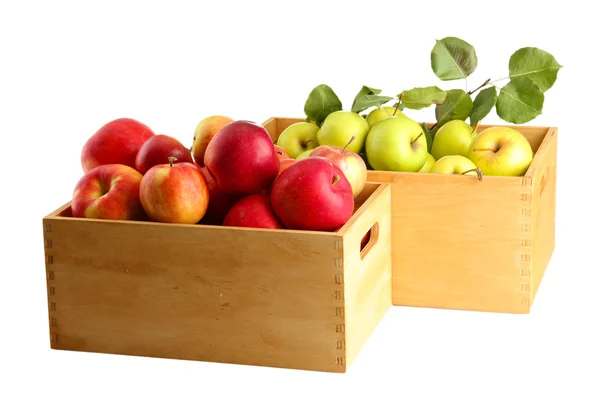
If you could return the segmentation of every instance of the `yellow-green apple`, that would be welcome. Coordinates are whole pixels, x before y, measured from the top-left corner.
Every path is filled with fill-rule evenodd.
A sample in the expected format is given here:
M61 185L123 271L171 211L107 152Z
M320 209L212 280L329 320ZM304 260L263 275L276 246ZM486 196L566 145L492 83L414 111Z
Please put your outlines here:
M465 157L460 155L449 155L443 157L436 161L432 168L430 172L432 173L447 174L453 174L478 175L478 168L472 161Z
M428 150L427 141L420 125L415 121L407 117L390 117L381 121L374 125L367 135L365 147L367 159L373 170L412 172L418 172L426 162Z
M308 149L303 152L296 157L297 160L301 160L310 156L310 154L315 150L313 149Z
M323 123L317 135L319 145L324 145L344 147L352 137L356 138L347 146L347 150L358 153L363 149L367 135L369 131L369 126L366 120L358 114L354 112L340 110L329 114Z
M282 147L278 145L274 145L278 158L281 161L291 158L288 152Z
M142 145L151 137L155 134L148 126L136 120L128 118L119 118L105 124L92 135L86 142L83 147L81 154L81 163L84 173L98 166L106 164L122 164L135 168L135 160L138 152Z
M417 172L426 173L430 172L433 166L436 162L435 158L429 153L428 152L427 157L425 164L424 163L423 167Z
M457 155L466 156L470 145L474 137L473 128L463 120L457 120L452 120L446 123L436 132L432 145L431 153L436 160L448 155Z
M313 149L318 146L317 135L319 127L313 123L305 122L298 122L288 126L279 136L276 144L286 150L290 158L297 158L299 155L307 150Z
M394 107L382 107L373 109L367 116L366 119L370 129L377 123L382 120L386 118L394 116L400 117L404 117L406 116L402 111L398 110Z
M265 190L273 181L279 172L280 162L273 143L266 129L261 125L248 121L234 121L221 129L208 144L204 158L205 165L217 182L222 191L229 194L246 195L259 193Z
M140 184L139 197L143 208L150 220L159 222L168 223L194 224L201 220L205 214L209 203L209 192L207 182L198 165L186 162L182 163L175 163L175 157L169 157L169 164L160 164L149 169L143 177Z
M194 161L202 167L204 164L204 155L209 142L224 126L233 122L233 120L229 117L221 115L213 115L205 118L200 121L195 129L191 151Z
M93 168L83 175L76 185L72 197L71 208L73 217L82 218L110 219L121 220L140 220L144 218L144 212L139 197L139 190L143 175L130 166L119 164L105 164Z
M354 199L351 186L342 171L328 159L321 157L309 157L295 163L282 172L275 180L270 195L270 202L277 216L285 227L291 229L326 231L335 231L345 224L352 215L354 207Z
M508 176L520 176L524 175L530 165L533 158L533 152L531 146L526 138L519 132L512 127L504 126L495 126L486 129L477 134L469 147L467 157L475 163L482 171L483 175Z
M230 209L223 221L223 226L249 227L256 228L282 229L283 226L271 207L269 194L261 193L243 197Z
M174 138L163 134L158 134L148 139L141 147L136 157L135 163L135 167L141 174L145 174L150 168L156 165L169 163L169 157L175 157L178 163L185 162L193 163L190 151L181 142Z
M206 167L202 167L201 171L206 180L209 194L208 206L205 214L202 220L204 224L218 225L222 224L223 220L233 205L234 205L239 201L240 197L235 195L225 193L221 191L216 181L212 176Z
M358 196L364 187L367 179L367 169L364 161L358 154L341 147L322 145L316 148L310 153L310 157L318 156L327 158L340 168L349 182L352 188L354 197ZM354 137L347 143L351 143Z

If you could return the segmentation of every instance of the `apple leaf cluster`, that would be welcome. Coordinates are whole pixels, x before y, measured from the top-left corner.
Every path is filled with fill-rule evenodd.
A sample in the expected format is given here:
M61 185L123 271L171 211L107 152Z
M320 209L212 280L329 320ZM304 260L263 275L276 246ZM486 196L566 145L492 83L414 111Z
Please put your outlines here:
M508 76L494 81L488 79L475 89L470 91L459 89L445 90L437 86L417 87L403 91L394 97L381 94L382 90L363 85L352 103L351 111L358 113L372 107L379 107L391 101L395 101L393 105L399 110L408 109L419 110L435 106L435 115L436 123L430 128L423 123L425 134L432 139L440 127L451 120L468 120L472 127L478 124L495 108L498 116L508 123L523 124L532 120L542 113L544 102L544 93L553 86L557 79L558 72L562 67L550 53L536 47L523 47L514 52L509 59ZM447 81L466 79L477 69L478 59L474 46L457 37L446 37L436 41L431 53L431 69L440 80ZM331 87L321 84L312 90L306 102L304 109L307 121L314 121L319 127L328 114L342 109L342 103ZM499 86L498 82L509 79L505 86Z

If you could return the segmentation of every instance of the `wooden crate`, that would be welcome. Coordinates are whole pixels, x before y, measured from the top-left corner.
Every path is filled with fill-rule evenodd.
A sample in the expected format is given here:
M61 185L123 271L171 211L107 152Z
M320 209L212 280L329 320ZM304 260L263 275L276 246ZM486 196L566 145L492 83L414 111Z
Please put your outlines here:
M56 349L230 363L337 372L345 372L391 304L391 188L389 184L369 183L358 197L354 215L338 232L257 229L72 218L69 203L43 218L51 348ZM371 229L370 242L361 250L361 239Z
M555 207L557 128L548 127L512 126L527 138L535 153L533 161L525 175L521 177L484 176L483 183L470 176L380 171L369 171L368 181L392 183L392 304L399 305L513 313L529 313L547 265L553 253L555 236ZM273 117L262 123L275 139L287 126L304 119ZM492 126L479 126L479 131Z

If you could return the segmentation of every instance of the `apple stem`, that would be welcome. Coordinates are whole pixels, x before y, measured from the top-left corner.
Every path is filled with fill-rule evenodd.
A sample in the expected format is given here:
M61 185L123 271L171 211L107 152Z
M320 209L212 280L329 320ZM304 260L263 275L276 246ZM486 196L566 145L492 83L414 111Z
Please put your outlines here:
M343 153L352 142L353 142L355 138L354 134L350 139L348 143L344 146L341 152Z
M276 151L277 154L282 155L283 155L283 152L281 151Z
M403 97L403 93L400 93L398 96L398 102L395 106L394 113L393 111L392 116L395 116L396 113L399 109L399 107L401 103Z
M481 182L482 180L482 172L480 168L472 168L474 169L470 169L462 173L462 175L466 175L464 174L474 171L477 173L478 180Z
M484 148L474 148L473 150L474 152L481 151L493 151L494 153L498 152L498 149Z
M466 93L469 95L471 95L487 85L491 82L491 78L488 78L484 83L475 89Z
M177 159L177 158L173 156L169 156L171 157L168 157L169 163L171 168L173 165L174 161L178 160Z
M420 137L424 135L422 130L421 132L412 142L411 140L411 144L417 141Z
M340 176L339 175L335 175L332 180L332 186L336 184L340 179Z
M311 139L309 140L308 140L303 143L302 142L302 147L305 148L307 147L308 143L312 142L315 140Z

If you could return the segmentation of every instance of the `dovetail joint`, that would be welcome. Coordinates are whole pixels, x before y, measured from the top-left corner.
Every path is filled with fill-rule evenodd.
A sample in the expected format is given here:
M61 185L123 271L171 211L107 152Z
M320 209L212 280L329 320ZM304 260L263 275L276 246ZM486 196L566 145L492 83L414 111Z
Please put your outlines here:
M334 258L334 266L337 267L342 267L343 265L343 259L341 257L338 257Z
M345 362L346 363L345 357L341 356L337 356L336 359L336 365L339 366L345 366Z
M336 333L345 333L345 324L336 324Z
M343 300L343 295L342 291L338 290L337 289L334 293L334 299L337 300Z
M50 249L52 248L53 244L52 245L52 240L50 239L45 239L45 248Z
M49 223L44 223L43 226L43 231L46 232L51 232L51 224Z
M335 307L335 316L343 317L344 315L345 310L344 307Z
M337 250L342 250L343 248L343 244L341 240L335 240L334 243L334 249Z

